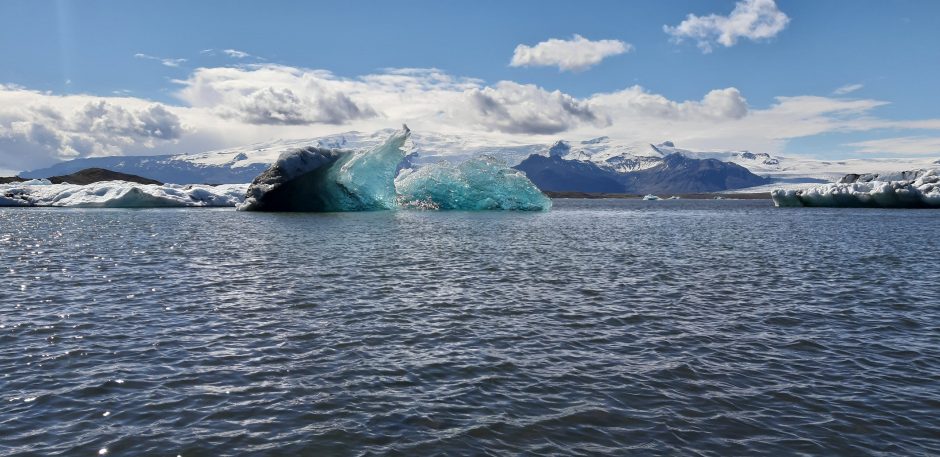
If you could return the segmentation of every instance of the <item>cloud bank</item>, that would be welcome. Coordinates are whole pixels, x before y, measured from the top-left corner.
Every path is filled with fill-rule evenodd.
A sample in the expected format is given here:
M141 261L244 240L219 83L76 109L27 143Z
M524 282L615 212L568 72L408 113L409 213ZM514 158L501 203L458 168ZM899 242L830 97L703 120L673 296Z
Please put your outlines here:
M883 130L908 131L898 140L859 142L849 146L865 153L928 154L936 149L936 140L920 134L940 130L940 119L892 120L878 118L874 111L888 103L880 100L817 96L779 96L769 106L753 107L739 89L732 87L714 89L693 100L674 100L638 85L580 97L532 84L504 81L489 84L479 79L455 76L437 69L391 68L354 78L339 77L328 71L270 64L229 67L196 68L186 78L173 81L176 103L159 103L131 96L63 95L0 84L0 169L23 170L47 166L59 160L100 155L146 155L204 151L279 138L307 138L353 130L372 131L406 123L415 130L468 135L502 145L551 142L560 138L585 139L604 135L622 141L640 144L670 139L690 148L746 149L777 153L792 139L821 134Z

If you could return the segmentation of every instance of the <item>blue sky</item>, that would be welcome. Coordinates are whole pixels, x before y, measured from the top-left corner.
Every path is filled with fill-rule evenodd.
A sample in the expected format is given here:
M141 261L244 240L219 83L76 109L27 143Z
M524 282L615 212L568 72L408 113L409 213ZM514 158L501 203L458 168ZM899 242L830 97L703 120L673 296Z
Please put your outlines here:
M180 91L194 86L198 69L239 69L257 92L265 87L256 70L267 65L286 71L326 70L333 80L363 81L363 76L385 74L389 68L433 68L455 80L473 80L479 88L495 88L501 80L551 93L557 91L587 105L595 94L613 93L635 86L671 102L699 101L712 90L735 88L753 113L770 109L783 97L821 97L830 100L868 100L866 107L824 113L828 120L854 119L871 125L833 128L819 133L810 128L781 135L768 130L769 141L759 141L761 132L741 137L728 133L727 148L769 149L773 152L838 158L877 153L852 144L891 138L922 138L922 147L878 154L930 154L938 136L940 49L940 1L795 1L747 0L739 3L768 2L787 21L767 37L738 36L731 47L710 39L710 53L696 45L697 38L666 33L664 26L677 27L689 17L732 16L736 1L577 2L563 1L386 2L346 1L327 2L171 1L152 2L8 0L0 4L0 85L55 99L30 101L67 111L97 98L132 111L154 101L187 122L184 130L200 138L150 136L139 144L133 136L95 151L39 152L26 148L17 154L35 154L45 161L89 154L176 151L185 147L226 146L221 128L202 112L206 125L214 124L214 135L202 134L194 107L264 128L252 129L254 137L236 136L235 141L304 133L303 126L313 133L397 125L407 117L369 101L369 90L333 87L334 92L349 93L365 114L337 119L308 116L302 121L251 122L195 95L181 96ZM534 46L551 39L571 41L576 34L589 41L620 40L630 51L611 55L592 65L570 72L555 66L509 66L518 45ZM476 129L507 136L550 135L561 137L620 130L618 114L603 113L611 122L583 116L584 129L550 127L530 132L510 123L470 122ZM0 137L13 137L13 122L38 122L36 117L0 111ZM682 134L656 123L639 142L659 141ZM722 139L689 134L689 146L720 147ZM71 124L62 135L92 135ZM12 141L0 142L0 169L4 169L4 145L10 150ZM235 59L223 50L237 50L251 55ZM299 103L319 103L319 95L311 94ZM517 103L516 95L498 98L503 103ZM833 93L842 86L856 89L842 94ZM465 114L452 124L469 125ZM735 132L730 123L718 131ZM53 142L42 147L69 148ZM757 128L751 122L736 129ZM8 158L7 169L18 167ZM518 116L511 105L508 117Z

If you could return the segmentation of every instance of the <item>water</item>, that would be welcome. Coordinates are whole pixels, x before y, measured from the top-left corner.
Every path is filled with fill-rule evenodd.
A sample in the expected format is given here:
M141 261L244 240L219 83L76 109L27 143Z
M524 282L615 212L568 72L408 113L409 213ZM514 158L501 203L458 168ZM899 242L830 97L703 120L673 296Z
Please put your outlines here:
M776 209L767 201L556 201L553 211L541 213L407 211L345 214L264 214L217 210L114 210L2 209L0 219L0 455L94 456L105 448L108 455L478 455L482 454L917 455L940 454L940 238L936 237L940 213L928 210Z

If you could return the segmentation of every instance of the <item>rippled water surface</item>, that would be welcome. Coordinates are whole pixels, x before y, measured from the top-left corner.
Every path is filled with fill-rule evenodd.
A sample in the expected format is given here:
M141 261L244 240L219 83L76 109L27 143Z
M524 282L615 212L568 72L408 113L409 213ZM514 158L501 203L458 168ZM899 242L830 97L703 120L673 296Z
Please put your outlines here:
M0 227L0 454L7 455L220 455L474 455L487 454L936 455L940 447L940 212L926 210L774 209L768 201L556 201L554 210L544 213L402 211L348 214L263 214L216 210L115 210L1 209Z

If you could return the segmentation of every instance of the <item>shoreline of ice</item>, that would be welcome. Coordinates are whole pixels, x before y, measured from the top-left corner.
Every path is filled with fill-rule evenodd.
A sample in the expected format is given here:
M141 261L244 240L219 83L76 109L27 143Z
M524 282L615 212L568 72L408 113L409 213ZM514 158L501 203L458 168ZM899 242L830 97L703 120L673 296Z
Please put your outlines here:
M53 184L46 180L33 179L29 181L0 185L0 206L31 207L119 208L161 208L184 207L235 207L243 201L248 184L228 184L214 186L210 185L142 184L124 181L104 181L85 185L69 184Z
M792 189L775 189L770 193L776 207L861 207L884 208L940 208L940 177L936 168L893 173L860 175L856 174L847 175L838 182L796 190Z

